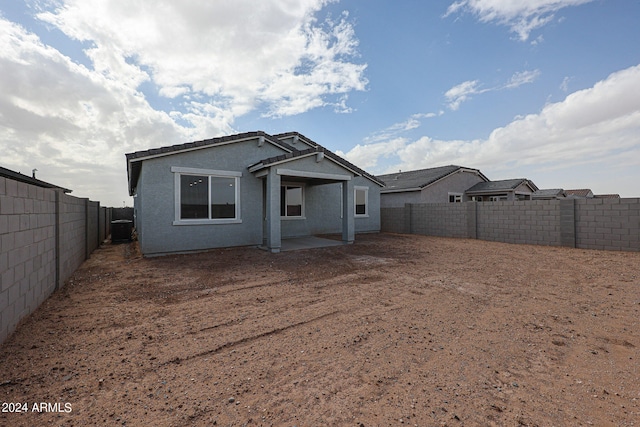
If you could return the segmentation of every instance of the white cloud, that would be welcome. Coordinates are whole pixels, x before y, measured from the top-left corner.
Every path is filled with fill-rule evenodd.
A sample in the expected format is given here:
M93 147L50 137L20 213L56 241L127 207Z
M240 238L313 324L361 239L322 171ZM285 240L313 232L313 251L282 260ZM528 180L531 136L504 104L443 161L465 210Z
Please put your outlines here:
M417 113L412 115L405 121L394 124L385 129L374 133L368 137L363 141L367 144L393 139L406 132L420 127L421 123L421 119L432 118L444 114L441 110L439 113Z
M380 159L384 158L388 158L395 155L401 150L405 149L408 139L399 137L387 141L367 144L363 145L358 144L347 153L340 151L335 151L339 156L343 157L362 168L367 169L372 169L377 167Z
M442 111L438 113L417 113L412 115L405 121L394 124L365 138L363 146L359 144L347 153L337 150L337 154L352 162L357 164L366 169L378 168L380 159L385 159L393 157L401 150L405 148L409 140L404 134L421 126L421 120L435 117L443 114Z
M347 14L320 23L314 15L333 0L287 0L215 2L156 0L121 2L102 0L28 0L42 22L83 43L90 66L83 66L42 42L38 36L0 16L0 150L3 166L26 173L37 167L39 178L74 190L75 196L92 197L103 194L101 203L119 206L128 199L124 153L154 147L232 133L235 118L257 109L273 116L296 114L325 105L343 113L351 111L346 101L351 90L366 90L365 65L350 61L357 56L358 42ZM151 106L140 88L157 87L159 97L166 98L167 111L158 111Z
M409 170L448 164L460 164L487 170L512 172L519 177L521 170L533 168L539 172L562 170L572 175L581 171L586 175L597 168L613 173L622 167L640 170L640 64L612 74L592 87L568 95L563 101L547 105L538 113L518 118L504 127L495 129L486 140L438 140L425 136L414 141L404 141L395 153L383 148L385 143L381 140L367 152L367 145L359 146L345 155L357 165L359 158L367 159L367 165L378 165L375 155L379 153L386 158L395 158L396 162L386 171ZM634 183L635 197L639 193Z
M517 72L513 75L509 81L503 88L509 89L513 89L525 84L533 83L540 75L540 71L538 70L529 71Z
M474 80L466 81L455 86L448 90L444 95L447 100L448 106L451 110L458 110L462 103L472 98L471 96L493 91L507 89L514 89L526 84L532 83L541 75L539 70L515 72L508 82L500 86L489 88L483 88L479 80Z
M171 98L192 94L214 99L224 108L233 112L229 119L245 114L265 104L269 116L293 115L337 102L341 95L366 88L365 65L349 61L357 55L358 40L346 14L337 19L318 22L314 15L331 0L235 0L231 2L214 2L159 0L142 0L134 2L117 2L102 0L61 0L62 5L51 11L44 11L38 15L40 19L54 25L70 37L96 45L88 53L97 71L121 81L126 80L135 89L146 77L158 86L160 95Z
M126 193L125 152L148 146L150 141L172 142L184 138L194 130L178 126L167 114L153 110L139 93L129 87L128 82L120 83L75 63L54 49L43 44L37 37L15 24L0 18L0 93L0 149L3 166L28 173L35 167L39 170L39 178L74 190L74 193L87 197L96 194ZM115 196L121 200L102 201L121 205L123 196Z
M474 80L472 81L466 81L455 86L450 89L444 94L447 99L449 108L452 110L458 110L461 103L469 100L471 96L477 94L481 93L486 90L479 89L479 80Z
M553 20L556 12L564 8L588 3L594 0L460 0L451 4L444 17L463 12L473 13L480 21L486 23L493 22L508 26L512 32L516 33L521 41L526 41L532 31L545 25Z

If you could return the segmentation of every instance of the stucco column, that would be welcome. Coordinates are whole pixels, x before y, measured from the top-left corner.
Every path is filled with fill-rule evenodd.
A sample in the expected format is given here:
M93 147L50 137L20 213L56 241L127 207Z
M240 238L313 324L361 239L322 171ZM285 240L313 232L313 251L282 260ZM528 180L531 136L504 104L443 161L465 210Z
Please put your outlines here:
M354 242L355 230L354 211L355 207L354 202L354 187L352 179L342 182L342 205L343 209L342 216L342 238L343 242L350 244Z
M272 253L276 253L280 252L281 246L281 224L280 213L281 177L276 173L275 169L271 168L266 177L266 193L264 196L266 200L266 243L267 247Z

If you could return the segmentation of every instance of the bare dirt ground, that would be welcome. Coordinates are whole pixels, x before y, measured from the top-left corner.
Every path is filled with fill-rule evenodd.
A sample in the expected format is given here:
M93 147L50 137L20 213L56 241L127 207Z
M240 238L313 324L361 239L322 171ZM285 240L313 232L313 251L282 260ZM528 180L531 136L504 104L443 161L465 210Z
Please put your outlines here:
M0 349L0 402L29 402L28 413L0 413L0 426L74 425L153 426L615 426L640 426L640 254L505 244L468 240L382 234L359 236L355 245L273 254L250 248L218 250L201 254L142 259L134 245L105 245L94 253L62 290L55 293ZM33 402L58 403L59 412L33 411Z

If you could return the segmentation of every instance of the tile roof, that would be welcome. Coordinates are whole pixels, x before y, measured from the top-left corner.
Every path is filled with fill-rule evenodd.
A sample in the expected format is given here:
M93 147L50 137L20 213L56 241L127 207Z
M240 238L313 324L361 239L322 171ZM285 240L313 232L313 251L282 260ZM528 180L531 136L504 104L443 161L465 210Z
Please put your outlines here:
M484 182L478 183L473 186L466 191L466 193L494 192L515 190L516 188L524 183L528 184L532 189L534 191L538 190L536 186L532 182L525 178L520 178L518 179L513 179L493 181Z
M294 148L272 136L262 131L257 131L253 132L249 132L212 138L204 140L145 150L125 154L128 161L134 161L141 158L163 155L204 147L247 139L263 137L273 144L278 145L290 151L294 150Z
M303 135L296 132L292 132L275 135L270 135L262 131L255 131L213 138L205 140L139 151L126 154L129 179L129 191L132 196L140 173L142 161L149 158L176 154L180 152L206 148L219 145L257 138L263 138L270 143L281 148L285 153L281 155L265 159L249 167L255 166L259 164L266 165L285 160L299 157L314 152L323 152L325 156L330 158L356 174L366 177L379 185L384 186L383 182L339 156L316 143ZM302 150L282 140L290 137L296 137L304 142L309 148Z
M531 194L533 198L555 197L562 197L566 196L563 189L540 189Z
M567 196L583 197L593 197L593 192L589 189L573 189L569 190L565 190L565 192Z
M61 187L20 173L1 167L0 168L0 176L11 179L43 188L58 189L63 190L64 193L71 193L72 190Z
M250 169L257 170L272 164L307 155L317 153L322 153L327 157L349 170L370 180L383 187L384 182L356 166L348 161L303 135L297 132L290 132L288 133L275 135L274 137L280 140L290 137L297 137L306 144L309 148L302 150L298 149L292 145L288 144L294 151L286 154L264 159L257 163L249 166Z
M462 169L472 171L476 173L485 180L488 180L479 170L453 165L444 166L424 169L404 172L400 172L376 176L386 184L385 191L393 191L408 190L406 191L421 189L441 179Z

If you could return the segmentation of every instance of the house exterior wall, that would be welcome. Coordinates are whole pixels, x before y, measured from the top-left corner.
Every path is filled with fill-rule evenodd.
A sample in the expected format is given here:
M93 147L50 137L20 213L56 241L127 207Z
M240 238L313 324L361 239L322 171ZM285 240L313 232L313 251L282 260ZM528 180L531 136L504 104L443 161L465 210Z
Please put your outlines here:
M143 161L138 184L138 192L135 201L136 222L141 251L147 256L159 255L174 252L188 252L220 247L259 245L264 243L264 216L263 185L264 177L258 178L246 168L264 159L283 154L282 150L267 143L259 147L256 139L149 159ZM171 167L180 167L237 172L243 173L240 179L240 224L175 225L175 183ZM281 238L304 236L313 234L338 233L342 230L341 213L341 182L313 186L314 182L297 177L291 178L284 175L280 177L282 183L303 181L305 219L281 219ZM355 232L380 231L379 200L379 186L365 178L355 177L348 171L326 157L317 163L314 155L273 165L270 172L287 169L328 174L349 175L353 178L354 185L369 187L369 218L355 218Z
M167 156L149 159L143 161L138 184L138 191L135 204L139 243L142 253L146 255L156 255L173 252L187 252L219 247L253 245L262 243L263 235L262 224L263 202L262 180L254 177L247 169L248 165L255 163L262 159L283 154L281 150L267 143L259 147L256 139L187 152L177 153ZM174 175L171 171L171 167L181 167L241 172L240 183L240 213L241 223L233 224L191 225L173 225L175 219L175 186Z
M305 219L283 219L281 224L282 238L295 237L319 234L340 233L342 229L342 207L341 202L342 182L314 186L312 182L305 185ZM380 231L380 187L366 178L353 175L332 161L326 158L317 163L314 155L299 160L286 163L275 168L341 175L351 175L354 187L368 187L368 217L355 217L354 225L356 233ZM287 182L287 176L282 176L282 182Z
M449 193L464 194L467 189L480 182L485 182L482 178L475 173L463 171L458 171L441 180L434 183L424 188L420 191L389 193L381 193L381 207L385 208L390 207L402 207L407 203L449 203ZM466 196L463 196L463 201L467 201Z
M530 196L533 192L531 188L524 182L518 186L513 192L509 194L509 200L518 200L517 197L518 194L525 194Z
M422 196L421 191L409 191L405 192L381 193L380 198L381 208L403 208L407 204L415 204L422 203Z

